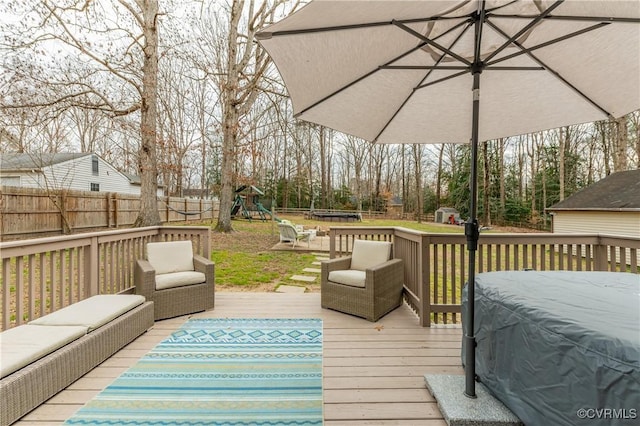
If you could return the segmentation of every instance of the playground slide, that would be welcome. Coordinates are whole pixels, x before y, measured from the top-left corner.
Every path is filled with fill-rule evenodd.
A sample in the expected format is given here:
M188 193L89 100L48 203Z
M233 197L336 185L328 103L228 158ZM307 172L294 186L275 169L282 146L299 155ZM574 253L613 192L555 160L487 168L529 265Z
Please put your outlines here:
M275 221L280 222L282 220L275 215L269 210L264 207L261 203L255 203L256 206L259 212L266 214L267 214L275 220Z

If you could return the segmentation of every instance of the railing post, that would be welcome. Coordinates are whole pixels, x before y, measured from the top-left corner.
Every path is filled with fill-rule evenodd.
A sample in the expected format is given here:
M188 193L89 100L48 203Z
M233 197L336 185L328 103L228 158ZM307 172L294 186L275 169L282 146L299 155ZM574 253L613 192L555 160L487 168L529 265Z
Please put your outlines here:
M211 259L211 229L209 228L208 227L204 236L203 249L205 253L205 258L207 259Z
M99 294L99 260L98 237L95 236L91 238L91 244L84 247L84 285L87 296L91 296Z
M599 236L598 237L597 242L594 246L594 271L608 271L608 254L606 245L601 244L601 240Z
M330 248L329 254L331 259L334 259L336 256L336 235L337 233L335 229L330 228L329 232L330 240L329 242Z
M430 297L431 292L430 290L431 284L430 279L431 275L430 248L430 239L428 235L423 235L420 244L420 258L419 263L421 282L419 288L420 308L419 310L421 326L426 327L430 327L431 302Z

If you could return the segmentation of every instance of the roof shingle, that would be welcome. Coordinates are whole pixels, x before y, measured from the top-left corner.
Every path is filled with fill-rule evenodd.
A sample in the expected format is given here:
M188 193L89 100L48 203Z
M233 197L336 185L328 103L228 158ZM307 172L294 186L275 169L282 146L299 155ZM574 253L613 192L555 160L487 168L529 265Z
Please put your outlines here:
M562 210L612 210L616 211L625 210L640 210L640 169L618 172L610 175L572 195L564 200L548 208L549 211Z

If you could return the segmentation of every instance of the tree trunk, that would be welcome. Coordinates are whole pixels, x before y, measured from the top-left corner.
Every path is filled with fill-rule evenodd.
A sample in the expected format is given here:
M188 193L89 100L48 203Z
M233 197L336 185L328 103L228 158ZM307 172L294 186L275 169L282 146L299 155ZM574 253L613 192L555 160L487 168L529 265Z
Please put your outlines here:
M436 185L436 209L439 209L441 207L442 187L443 166L443 162L444 150L445 146L443 143L440 147L438 158L438 165Z
M323 210L327 208L327 200L328 196L327 191L327 169L326 146L326 135L324 126L320 126L319 133L320 155L321 182L320 185L320 206Z
M565 198L565 162L566 152L565 154L567 128L562 127L559 131L560 132L559 139L559 145L558 149L559 159L559 201L563 201Z
M231 7L229 31L229 37L227 41L226 75L221 89L223 124L222 162L221 167L221 191L218 221L214 231L226 233L233 232L231 221L231 212L234 190L233 186L234 176L236 142L238 133L238 120L239 116L237 99L239 88L239 73L237 60L238 50L239 23L244 2L234 1Z
M500 177L500 183L499 181L500 189L500 211L498 220L504 221L505 217L506 204L505 177L505 168L504 164L505 148L505 142L504 138L500 138L498 142L499 144L499 163L500 171L499 169Z
M482 145L483 149L483 160L484 164L483 185L483 222L485 226L490 226L491 224L490 205L489 207L490 180L489 171L490 167L488 153L488 141L484 141Z
M235 127L238 121L237 110L233 107L224 112L223 122L224 132L222 147L223 151L221 169L221 191L218 221L214 231L227 233L234 231L231 222L231 212L234 192L233 183L235 157L236 135Z
M623 171L627 170L628 166L627 149L628 133L627 124L627 116L623 116L615 120L616 130L616 151L614 167L614 171Z
M144 49L143 78L143 92L141 100L141 145L139 150L138 167L141 179L140 211L133 227L154 226L161 224L156 198L157 190L157 158L156 153L157 131L156 127L157 111L158 46L157 22L158 0L145 0L140 4L143 8L143 17L144 21L143 32L145 43Z
M413 148L415 172L416 198L416 221L421 224L422 221L423 204L422 181L422 154L421 145L417 144L412 145Z

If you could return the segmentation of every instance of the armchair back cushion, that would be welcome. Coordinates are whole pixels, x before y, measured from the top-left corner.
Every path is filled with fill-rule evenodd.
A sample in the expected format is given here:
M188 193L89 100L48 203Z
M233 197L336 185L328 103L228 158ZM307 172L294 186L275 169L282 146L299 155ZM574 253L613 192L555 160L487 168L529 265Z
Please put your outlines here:
M352 257L350 269L353 269L363 271L381 264L389 260L391 255L392 242L380 241L358 240L360 239L354 241L352 253Z
M147 249L147 259L157 274L162 274L189 271L194 271L192 241L172 241L170 242L162 242L148 243L146 247Z

